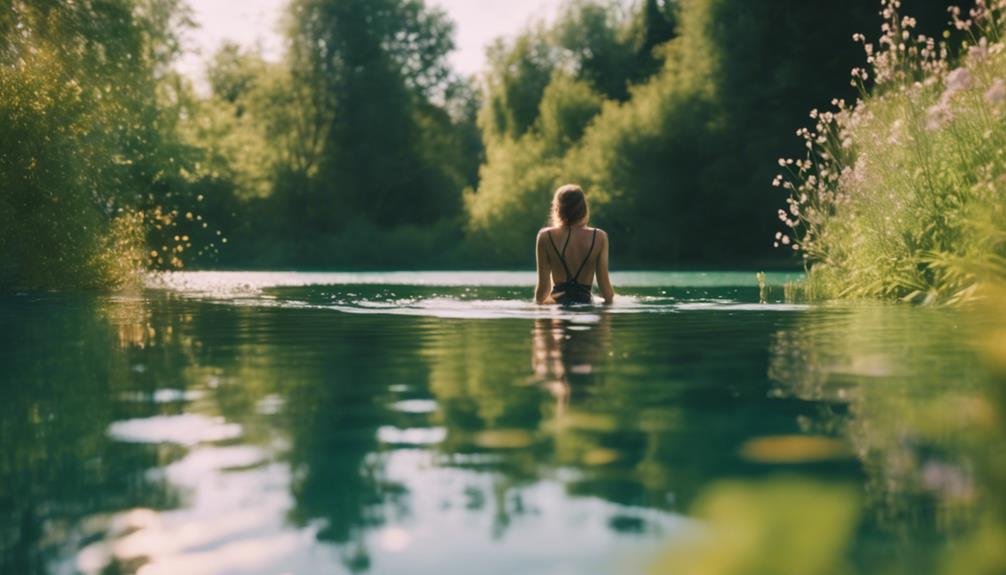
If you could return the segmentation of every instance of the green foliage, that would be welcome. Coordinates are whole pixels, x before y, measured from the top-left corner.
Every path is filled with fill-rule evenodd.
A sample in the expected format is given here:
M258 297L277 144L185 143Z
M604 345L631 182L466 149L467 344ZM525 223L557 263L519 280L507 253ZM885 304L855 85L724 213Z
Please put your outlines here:
M574 0L566 4L552 31L552 40L567 66L573 68L579 77L587 81L607 97L623 100L628 96L628 82L632 75L635 46L626 37L631 30L621 17L620 5L615 1L604 4L587 0Z
M356 0L294 2L287 32L291 49L284 62L266 62L259 54L228 45L215 53L207 72L211 96L191 101L184 128L187 142L205 152L199 174L218 196L202 212L230 241L225 251L212 251L201 261L246 265L411 265L441 261L458 242L462 189L475 183L483 146L475 123L480 98L472 80L454 76L446 66L445 54L453 47L452 26L443 13L416 1L363 2ZM407 256L409 242L398 240L407 237L417 247ZM435 250L422 247L440 242Z
M706 532L696 540L690 539L687 545L680 544L653 568L652 573L680 573L712 575L821 575L849 572L842 564L842 555L850 542L857 519L856 493L851 487L795 478L773 478L760 483L725 482L709 488L697 505L695 513L706 522Z
M632 34L634 38L635 60L633 68L635 72L634 77L636 81L650 77L658 71L662 63L658 53L659 46L676 36L677 18L677 2L673 0L643 0L642 5L635 19Z
M291 33L292 65L303 77L294 79L302 82L325 115L315 121L326 122L318 176L312 179L305 206L313 212L315 230L327 233L337 231L353 214L364 216L383 226L429 223L458 214L462 184L458 179L449 116L433 108L432 99L450 92L452 78L445 57L453 47L453 26L441 10L429 9L420 0L327 0L295 2L292 9L295 23ZM408 202L411 209L402 209L403 202Z
M526 231L544 222L549 192L569 180L584 185L591 197L595 222L611 230L616 259L629 263L744 262L770 255L770 241L752 242L750 238L770 236L772 198L763 192L771 176L766 162L795 146L785 137L801 123L797 111L842 90L837 76L855 60L849 35L872 14L872 2L861 1L834 12L800 1L754 3L731 0L687 0L671 3L641 2L626 14L603 2L571 1L551 28L532 27L510 44L495 46L481 121L488 154L478 189L466 198L471 227L477 233L498 237L502 228ZM584 85L604 99L599 112L584 98ZM526 252L515 247L505 251L515 256Z
M580 147L566 159L566 172L572 174L594 194L597 218L613 230L621 245L622 253L644 261L674 261L682 258L686 244L701 248L704 238L683 236L686 230L700 231L697 225L708 213L703 210L703 197L697 191L708 185L723 190L726 184L719 166L709 164L706 158L716 158L724 144L722 111L717 106L718 93L714 75L718 65L717 54L707 45L707 31L716 24L711 10L689 9L692 4L682 11L680 23L681 36L669 45L664 69L648 83L635 90L627 104L609 104L586 133Z
M174 33L186 18L175 0L119 1L58 3L8 2L0 27L0 193L0 287L42 287L101 286L129 281L146 262L143 243L147 223L177 210L165 207L155 216L154 205L173 205L171 180L180 174L182 150L176 146L151 95L158 92L158 79L177 49ZM150 225L164 230L164 220Z
M595 92L587 82L579 81L557 74L553 78L543 94L540 105L539 132L545 146L550 150L554 150L557 155L562 154L581 138L588 125L600 111L603 103L602 97Z
M542 206L547 206L561 173L561 163L564 153L574 144L601 107L602 99L587 83L557 73L543 93L539 116L530 131L516 139L505 138L488 146L486 162L481 169L479 190L465 195L472 241L499 261L513 266L529 261L531 245L526 238L532 237L543 222Z
M420 250L424 257L442 254L448 242L458 244L462 189L474 185L483 149L475 122L480 98L470 79L456 77L447 66L446 55L453 47L453 26L443 13L417 0L343 0L295 2L291 8L288 58L278 64L229 44L215 54L206 73L211 94L205 98L169 68L180 49L178 31L190 24L179 0L114 0L106 2L44 3L13 2L0 18L0 226L4 257L0 263L0 287L112 286L137 277L142 268L179 268L186 264L293 262L312 264L360 263L382 247L398 250L409 242L382 241L388 236L411 238L413 243L444 242L436 249ZM364 249L357 229L370 233L374 249Z
M815 130L803 132L809 151L808 157L791 163L796 183L778 181L792 193L787 210L780 210L780 219L795 230L794 237L778 235L780 242L802 249L811 267L809 286L816 297L885 297L932 303L959 303L980 296L987 285L1006 280L1006 206L1001 189L1006 168L1006 133L1003 129L1003 104L1006 94L1001 78L1006 76L1006 58L998 41L1004 15L998 7L976 19L969 28L976 44L964 48L962 59L945 59L947 48L912 33L913 23L890 8L886 32L869 69L860 72L876 83L874 90L851 108L840 102L837 111L815 114L819 121ZM905 40L909 48L903 52L884 48L894 34Z
M90 124L88 116L89 102L82 102L80 88L61 80L62 70L57 59L47 54L36 54L17 68L3 67L0 72L0 130L5 136L0 142L0 173L3 177L3 193L0 200L0 244L4 258L0 262L0 283L8 285L19 283L56 286L64 273L72 282L87 285L104 283L104 271L93 264L103 249L105 216L90 196L100 174L83 169L91 159L87 153L77 154ZM38 134L54 134L49 138L38 138ZM102 151L87 146L87 151Z
M530 130L539 117L541 102L556 72L585 83L605 98L622 101L628 98L630 84L644 81L658 70L662 61L656 48L675 35L674 3L659 4L656 0L647 1L639 8L627 14L619 1L568 0L553 26L548 27L541 23L533 24L510 42L499 40L488 48L487 98L479 120L487 143L506 137L518 138Z
M211 93L201 96L169 67L181 48L179 30L189 25L181 0L116 0L66 3L16 1L0 15L0 274L0 287L106 286L126 281L141 269L220 264L376 265L401 259L377 254L401 249L403 237L424 248L404 264L528 265L531 236L546 219L548 199L557 185L576 180L591 194L594 222L612 231L614 256L622 264L746 263L767 256L773 227L772 197L764 193L773 158L799 151L789 134L803 121L800 112L841 92L841 73L855 60L848 36L874 18L874 0L858 0L834 10L795 0L756 4L739 0L643 0L630 6L613 0L568 0L553 24L534 23L511 41L498 41L488 51L489 68L480 86L451 72L446 57L453 48L453 25L443 12L419 0L295 0L287 21L288 55L279 63L229 44L213 56L206 74ZM995 109L974 107L912 154L939 156L924 180L895 179L884 165L911 166L912 156L883 151L860 163L880 174L869 185L893 189L945 188L918 201L878 243L895 249L846 250L849 239L865 237L857 225L878 227L910 197L907 190L886 206L878 195L860 206L863 215L828 226L828 257L818 257L812 281L826 285L849 275L852 267L835 261L884 261L855 281L869 293L926 298L939 283L942 297L967 296L979 277L1002 267L1001 211L994 202L997 159L965 150L998 145ZM884 136L896 116L918 123L923 116L877 94L862 108L887 118L864 123L851 137L859 148ZM916 0L923 27L943 19L943 0ZM931 106L939 91L927 85L913 106ZM988 88L998 68L974 72Z
M192 99L192 120L184 123L187 140L193 145L202 146L205 151L204 175L232 184L237 201L271 195L277 171L285 168L307 172L317 163L320 147L316 142L321 138L317 131L306 132L299 129L301 125L310 125L314 118L305 118L310 112L310 101L292 87L292 78L283 66L266 62L258 54L242 52L237 45L225 44L213 57L207 69L207 77L213 96L205 99Z
M547 41L545 32L540 26L526 31L516 38L511 45L499 40L488 48L486 53L489 69L486 79L487 85L487 96L480 118L480 124L487 142L504 138L518 138L529 129L537 118L539 103L557 65L554 51Z
M533 242L528 241L546 220L541 206L547 206L561 172L558 160L547 156L544 144L533 133L516 140L507 139L488 147L486 162L480 170L480 185L478 190L466 193L465 200L471 240L492 258L504 264L515 265L523 264L533 259Z

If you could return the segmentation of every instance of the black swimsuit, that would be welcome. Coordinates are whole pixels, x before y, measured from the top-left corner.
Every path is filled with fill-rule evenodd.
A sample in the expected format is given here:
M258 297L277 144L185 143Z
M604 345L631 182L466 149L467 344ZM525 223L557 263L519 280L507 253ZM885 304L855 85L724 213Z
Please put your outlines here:
M570 227L562 251L558 249L551 235L547 234L552 245L566 273L566 281L556 284L553 288L552 296L557 303L566 304L592 304L591 285L578 283L578 277L589 260L595 244L597 229L594 229L590 248L586 256L575 274L571 274L568 266L564 258L564 252L570 240L572 230Z

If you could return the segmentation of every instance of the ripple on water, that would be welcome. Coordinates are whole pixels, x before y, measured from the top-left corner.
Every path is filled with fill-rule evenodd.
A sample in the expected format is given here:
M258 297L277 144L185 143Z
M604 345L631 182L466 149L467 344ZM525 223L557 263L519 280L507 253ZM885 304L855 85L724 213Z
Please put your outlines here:
M191 402L199 399L204 396L204 392L197 390L182 390L165 388L163 389L158 389L150 393L142 391L134 391L124 392L118 396L123 401L139 403L155 403L159 404L182 403Z
M757 303L758 291L754 274L746 272L709 273L681 272L626 272L613 275L620 292L613 306L592 305L565 307L536 305L529 299L535 275L527 272L377 272L355 273L267 272L175 272L151 276L148 288L180 294L184 297L231 305L329 310L342 313L416 316L446 319L562 319L574 324L593 324L599 322L602 314L662 314L686 311L802 311L808 306L778 302ZM769 286L777 286L798 276L792 274L770 274Z
M391 409L398 412L420 414L427 413L431 413L437 410L438 405L435 400L425 399L412 399L399 401L391 404Z
M144 418L131 419L113 422L109 427L108 434L111 438L119 441L135 443L174 443L186 446L191 446L201 443L218 442L236 438L242 436L242 425L230 423L219 417L210 417L192 413L177 415L163 415Z
M430 427L400 428L392 426L380 426L377 431L377 437L380 442L391 445L410 446L432 445L441 443L447 436L447 429L443 427Z

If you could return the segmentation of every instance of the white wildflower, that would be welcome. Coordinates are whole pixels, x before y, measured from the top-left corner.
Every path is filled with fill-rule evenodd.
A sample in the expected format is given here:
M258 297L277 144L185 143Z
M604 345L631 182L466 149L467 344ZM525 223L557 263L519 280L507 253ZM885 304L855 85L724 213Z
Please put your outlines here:
M945 99L941 99L938 103L928 109L927 114L926 129L930 131L938 130L951 120L953 116L948 103Z
M973 77L968 69L962 67L954 70L949 73L946 79L946 90L947 94L952 94L970 88L974 81Z
M995 80L991 86L986 92L984 97L988 103L995 105L1000 103L1006 100L1006 81L1000 78Z
M889 144L897 146L901 143L901 135L902 127L903 123L901 119L897 119L892 123L890 133L887 141Z
M989 49L988 40L984 37L982 37L977 44L970 47L968 51L968 60L975 61L981 60L989 55Z

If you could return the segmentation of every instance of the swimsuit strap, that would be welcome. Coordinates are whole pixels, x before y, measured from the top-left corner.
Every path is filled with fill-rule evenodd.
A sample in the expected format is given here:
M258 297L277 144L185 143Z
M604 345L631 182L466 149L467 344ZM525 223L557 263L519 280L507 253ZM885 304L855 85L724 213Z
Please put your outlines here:
M594 246L595 246L596 240L597 228L595 228L593 232L591 245L584 259L573 278L572 277L573 281L578 283L578 277L581 272L586 264L589 260ZM568 269L567 272L568 275Z
M572 230L570 228L561 253L549 232L546 233L566 273L568 282L571 274L563 255L569 242Z

